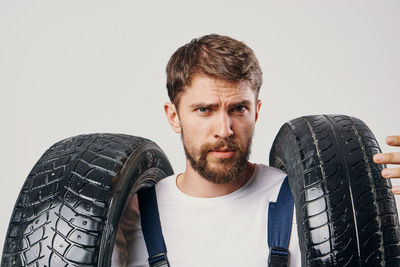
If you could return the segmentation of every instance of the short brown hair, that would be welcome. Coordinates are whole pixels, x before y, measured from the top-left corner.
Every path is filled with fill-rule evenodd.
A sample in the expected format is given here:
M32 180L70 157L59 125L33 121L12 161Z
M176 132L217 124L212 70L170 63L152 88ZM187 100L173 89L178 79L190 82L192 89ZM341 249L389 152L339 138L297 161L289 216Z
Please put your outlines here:
M179 105L179 94L184 91L185 87L189 86L192 78L194 74L204 74L211 77L234 82L249 81L253 89L258 95L262 82L262 71L258 61L252 49L245 44L230 37L214 34L210 34L197 39L194 39L189 43L179 48L171 57L166 67L167 77L167 86L169 98L173 104Z

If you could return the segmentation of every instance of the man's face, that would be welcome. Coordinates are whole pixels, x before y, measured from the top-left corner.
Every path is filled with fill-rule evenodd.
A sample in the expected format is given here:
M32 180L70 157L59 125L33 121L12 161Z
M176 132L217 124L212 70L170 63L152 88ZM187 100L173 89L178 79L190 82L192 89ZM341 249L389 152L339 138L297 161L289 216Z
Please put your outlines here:
M220 184L235 181L243 169L249 156L252 136L261 103L256 100L256 93L251 88L249 82L245 81L235 83L213 78L203 75L194 75L190 86L184 90L180 97L179 110L177 111L175 131L181 133L187 159L190 163L191 167L203 177L211 182Z

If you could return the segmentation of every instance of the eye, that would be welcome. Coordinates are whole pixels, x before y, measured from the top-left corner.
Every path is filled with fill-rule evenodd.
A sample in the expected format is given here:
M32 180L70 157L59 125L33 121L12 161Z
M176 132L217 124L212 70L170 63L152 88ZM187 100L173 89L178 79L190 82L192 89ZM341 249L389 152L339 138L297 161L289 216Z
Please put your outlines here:
M232 111L242 113L248 109L244 106L242 105L239 106L237 106L232 109Z
M206 107L199 107L201 108L197 108L196 111L200 113L206 113L210 111L210 108Z

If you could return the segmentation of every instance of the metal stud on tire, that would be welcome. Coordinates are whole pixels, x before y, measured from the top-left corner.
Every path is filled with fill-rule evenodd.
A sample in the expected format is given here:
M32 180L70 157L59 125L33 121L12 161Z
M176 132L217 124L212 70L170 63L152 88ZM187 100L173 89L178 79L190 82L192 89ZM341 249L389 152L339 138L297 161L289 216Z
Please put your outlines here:
M5 267L36 266L58 267L63 266L110 266L116 231L123 210L130 199L140 188L152 185L161 179L173 173L171 166L166 156L154 142L144 138L118 134L93 134L89 135L81 135L66 139L55 144L46 151L33 168L25 182L17 200L10 222L3 251L1 266Z

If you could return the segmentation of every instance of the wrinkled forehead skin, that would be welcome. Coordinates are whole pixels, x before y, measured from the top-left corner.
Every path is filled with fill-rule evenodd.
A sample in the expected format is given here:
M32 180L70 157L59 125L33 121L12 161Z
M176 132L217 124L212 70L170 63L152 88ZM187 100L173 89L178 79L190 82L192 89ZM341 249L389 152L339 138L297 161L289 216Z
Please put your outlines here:
M234 86L235 87L239 89L243 92L248 88L251 88L251 90L254 96L255 103L257 103L258 97L259 92L254 88L252 88L252 86L251 82L247 80L237 81L233 81L216 78L211 76L200 73L199 73L192 76L190 82L189 86L184 86L182 91L180 91L176 98L177 100L175 104L177 108L177 110L180 105L182 100L182 96L188 93L192 93L194 92L190 92L193 86L193 81L195 78L206 78L206 79L214 81L213 85L218 86L222 88L226 85L230 88ZM202 90L204 91L197 91L196 93L198 97L201 97L211 93L207 90ZM226 91L232 90L227 88ZM206 87L203 88L206 89ZM222 89L221 92L223 92Z

